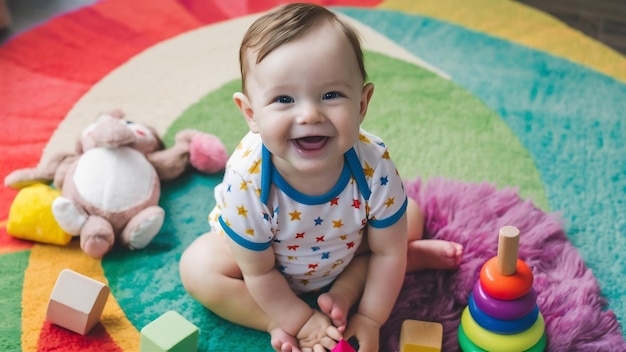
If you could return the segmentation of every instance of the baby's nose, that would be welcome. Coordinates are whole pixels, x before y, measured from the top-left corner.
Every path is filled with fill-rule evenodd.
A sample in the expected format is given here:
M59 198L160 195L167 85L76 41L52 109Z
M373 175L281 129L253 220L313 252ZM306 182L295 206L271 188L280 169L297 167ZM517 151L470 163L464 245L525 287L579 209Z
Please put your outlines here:
M305 124L309 124L318 123L323 120L323 114L317 105L318 104L308 103L303 105L301 109L300 108L298 119L298 123Z

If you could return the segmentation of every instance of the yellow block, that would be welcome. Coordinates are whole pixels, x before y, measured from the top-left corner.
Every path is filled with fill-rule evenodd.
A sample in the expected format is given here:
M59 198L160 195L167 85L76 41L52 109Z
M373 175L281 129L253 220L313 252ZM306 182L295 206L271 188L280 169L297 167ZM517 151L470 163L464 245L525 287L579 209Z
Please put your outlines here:
M400 352L440 352L442 347L443 327L440 323L420 321L416 320L405 320L402 325L401 329L400 344Z
M60 191L44 184L34 184L20 190L11 205L7 225L7 233L14 237L37 242L60 245L65 245L71 241L72 237L61 229L54 218L51 205L54 200L61 195Z

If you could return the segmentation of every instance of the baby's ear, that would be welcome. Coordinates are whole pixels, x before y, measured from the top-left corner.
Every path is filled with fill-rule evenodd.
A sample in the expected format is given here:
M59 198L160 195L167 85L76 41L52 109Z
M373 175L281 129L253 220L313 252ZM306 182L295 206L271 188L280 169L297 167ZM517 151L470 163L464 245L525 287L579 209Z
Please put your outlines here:
M251 105L250 101L246 95L240 92L236 92L233 96L233 100L242 113L248 124L250 131L254 133L258 133L258 127L256 121L254 117L254 112Z
M374 91L374 87L373 83L367 83L363 88L361 97L360 108L360 120L362 123L364 119L370 102Z

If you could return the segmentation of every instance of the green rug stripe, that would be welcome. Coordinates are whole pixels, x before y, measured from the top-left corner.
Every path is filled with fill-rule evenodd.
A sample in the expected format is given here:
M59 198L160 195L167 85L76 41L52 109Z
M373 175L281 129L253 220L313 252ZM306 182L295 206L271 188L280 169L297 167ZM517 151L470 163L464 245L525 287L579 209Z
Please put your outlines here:
M0 306L3 307L0 313L0 345L6 351L21 351L22 319L22 291L24 280L24 273L29 263L30 250L21 251L0 255L0 276L4 282L0 290Z

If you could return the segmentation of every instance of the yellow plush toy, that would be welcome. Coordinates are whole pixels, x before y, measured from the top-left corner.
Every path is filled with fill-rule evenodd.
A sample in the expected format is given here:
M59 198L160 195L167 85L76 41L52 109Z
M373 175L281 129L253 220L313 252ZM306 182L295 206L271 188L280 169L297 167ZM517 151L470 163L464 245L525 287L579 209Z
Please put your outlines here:
M47 185L39 183L35 183L20 190L14 200L10 208L7 226L7 233L14 237L26 240L59 245L67 245L73 237L68 234L59 226L52 213L52 204L55 199L61 195L61 191Z

